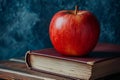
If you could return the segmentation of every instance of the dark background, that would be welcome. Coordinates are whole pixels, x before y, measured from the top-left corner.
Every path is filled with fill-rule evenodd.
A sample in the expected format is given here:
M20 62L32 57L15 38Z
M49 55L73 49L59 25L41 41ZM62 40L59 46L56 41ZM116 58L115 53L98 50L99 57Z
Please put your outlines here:
M120 0L0 0L0 59L7 59L13 57L25 56L24 55L27 50L34 50L39 49L52 47L49 37L48 30L50 21L53 15L57 12L64 9L74 9L75 5L78 5L80 10L88 10L95 14L99 21L101 26L100 25L101 31L99 41L100 42L104 42L116 44L120 44Z

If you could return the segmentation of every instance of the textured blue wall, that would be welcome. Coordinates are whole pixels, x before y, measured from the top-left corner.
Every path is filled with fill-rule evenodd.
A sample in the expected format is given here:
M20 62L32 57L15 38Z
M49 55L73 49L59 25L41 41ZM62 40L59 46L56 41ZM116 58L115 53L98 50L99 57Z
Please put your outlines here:
M79 6L79 10L80 9L88 10L94 13L100 22L101 28L101 32L99 42L105 42L117 44L120 44L120 0L0 0L0 59L7 59L13 57L23 56L27 50L32 50L45 48L50 47L52 47L51 43L49 39L48 30L50 21L52 17L57 11L65 9L74 9L74 6L77 5Z

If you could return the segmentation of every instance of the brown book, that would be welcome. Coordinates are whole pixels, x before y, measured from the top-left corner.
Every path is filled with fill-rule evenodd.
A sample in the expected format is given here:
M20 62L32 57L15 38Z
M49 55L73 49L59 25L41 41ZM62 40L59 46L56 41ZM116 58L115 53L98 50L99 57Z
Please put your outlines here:
M119 53L120 53L118 49L116 51L116 48L114 46L106 48L106 45L101 45L100 44L96 46L96 47L92 52L85 56L81 57L71 57L60 55L56 50L52 48L40 50L28 51L26 54L26 63L29 68L32 69L48 73L64 76L73 78L74 79L78 79L93 80L99 78L116 73L119 73L120 71L120 60ZM102 46L103 46L103 50L102 47Z

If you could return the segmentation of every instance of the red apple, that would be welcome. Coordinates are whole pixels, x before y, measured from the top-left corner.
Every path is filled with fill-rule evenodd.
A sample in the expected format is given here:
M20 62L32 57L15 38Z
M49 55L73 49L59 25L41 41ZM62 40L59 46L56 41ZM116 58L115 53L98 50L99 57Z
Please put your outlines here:
M100 31L99 23L95 16L90 12L88 11L83 10L79 10L78 11L77 6L75 10L65 10L57 12L53 17L50 23L49 32L50 38L53 45L56 50L60 53L65 55L74 56L81 56L86 54L90 52L95 46L98 40Z

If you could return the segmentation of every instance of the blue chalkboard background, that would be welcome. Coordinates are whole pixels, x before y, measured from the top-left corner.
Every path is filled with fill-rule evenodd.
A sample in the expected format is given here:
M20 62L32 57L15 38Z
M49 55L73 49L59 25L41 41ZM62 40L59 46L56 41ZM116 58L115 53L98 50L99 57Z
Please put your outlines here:
M99 21L101 26L101 32L99 40L99 42L105 42L117 44L120 44L120 0L0 0L0 59L7 59L13 57L25 56L24 55L27 50L34 50L39 49L52 47L49 37L48 30L50 21L52 17L57 11L65 9L74 9L74 6L77 5L79 6L79 9L83 10L88 10L95 14Z

